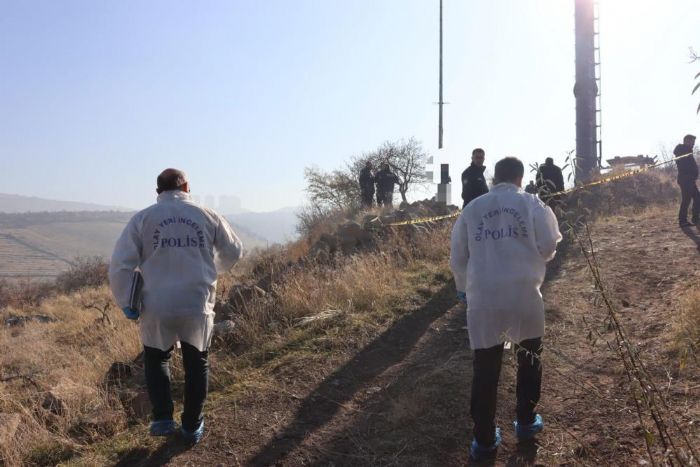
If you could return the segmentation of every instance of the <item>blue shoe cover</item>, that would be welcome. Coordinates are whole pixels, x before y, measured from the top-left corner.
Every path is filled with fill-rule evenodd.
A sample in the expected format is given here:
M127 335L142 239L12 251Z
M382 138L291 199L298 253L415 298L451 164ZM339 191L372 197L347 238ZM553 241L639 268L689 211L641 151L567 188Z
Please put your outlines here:
M204 420L202 420L199 426L195 431L191 432L187 430L183 427L181 428L181 432L184 439L187 443L196 444L200 442L203 437L204 431Z
M515 421L514 424L516 435L519 440L526 440L531 439L537 434L543 431L544 425L543 418L538 414L536 414L535 419L533 423L528 425L522 425Z
M470 451L470 455L473 460L477 461L485 459L492 458L495 454L497 449L500 445L502 440L501 435L500 428L497 427L495 430L495 440L492 446L485 446L479 445L475 439L473 439L471 444Z
M172 434L176 432L178 428L176 423L172 420L160 420L151 422L150 429L150 436L167 436Z

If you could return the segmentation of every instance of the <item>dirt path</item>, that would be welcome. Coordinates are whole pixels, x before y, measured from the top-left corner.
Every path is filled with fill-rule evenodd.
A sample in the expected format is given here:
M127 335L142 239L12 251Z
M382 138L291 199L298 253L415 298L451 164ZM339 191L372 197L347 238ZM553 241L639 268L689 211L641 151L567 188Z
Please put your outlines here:
M128 452L119 465L365 465L450 466L467 465L471 425L468 413L472 355L468 348L463 308L455 303L450 284L425 297L425 304L409 312L339 366L331 359L281 366L275 376L275 388L248 388L243 397L214 399L207 414L210 430L202 444L188 451L167 442L155 453ZM581 256L573 250L552 265L544 292L548 325L545 340L543 397L540 410L548 424L537 445L517 445L511 426L515 406L513 355L507 355L500 382L498 420L505 437L496 462L500 465L644 465L644 446L620 362L603 341L611 335L603 323L604 312L595 306L593 289ZM681 232L665 215L652 212L636 219L619 218L596 225L593 234L610 287L622 305L622 318L632 339L673 405L682 409L679 418L700 445L700 377L696 367L679 374L677 358L669 351L670 323L680 293L699 281L700 231ZM589 339L589 330L601 331L602 339Z
M542 404L558 436L546 436L541 454L560 454L589 465L645 465L645 444L629 393L629 386L619 358L607 346L614 336L605 320L603 310L596 306L590 278L580 255L573 255L544 289L548 314L547 339L551 345L546 360L546 388ZM606 283L618 306L621 321L631 341L672 407L676 408L678 420L698 446L700 442L700 380L697 366L679 372L679 358L672 350L674 316L678 311L678 299L697 285L700 274L700 230L694 229L678 230L672 216L660 211L650 211L642 216L617 218L601 222L593 227L592 236Z

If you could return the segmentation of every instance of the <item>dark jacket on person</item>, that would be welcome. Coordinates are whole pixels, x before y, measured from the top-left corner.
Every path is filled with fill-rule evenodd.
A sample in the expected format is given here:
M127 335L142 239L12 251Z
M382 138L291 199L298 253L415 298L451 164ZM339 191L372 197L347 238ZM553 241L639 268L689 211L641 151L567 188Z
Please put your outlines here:
M375 179L377 187L377 192L388 193L394 193L394 185L400 183L399 178L389 169L383 169L375 174Z
M538 189L544 187L545 191L552 193L560 192L564 190L564 181L562 171L559 167L554 164L546 164L539 166L537 178L537 185Z
M375 177L369 167L366 167L361 170L359 178L359 182L361 191L366 194L373 195L375 191L374 185L375 181Z
M484 176L485 166L478 166L473 163L462 173L461 179L462 181L462 198L464 202L463 206L465 206L474 199L484 194L488 193L489 190Z
M678 179L679 183L684 181L688 182L698 180L698 167L694 156L689 156L675 161L678 171ZM692 148L684 144L680 144L674 149L674 154L676 157L691 153L693 152Z

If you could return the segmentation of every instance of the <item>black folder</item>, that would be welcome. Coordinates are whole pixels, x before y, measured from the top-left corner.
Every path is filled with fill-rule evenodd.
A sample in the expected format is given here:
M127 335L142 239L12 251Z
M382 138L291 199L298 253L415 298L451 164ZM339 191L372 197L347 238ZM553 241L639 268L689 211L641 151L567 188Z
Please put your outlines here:
M144 283L142 274L138 270L133 272L129 301L129 307L134 310L141 312L142 304L142 293L143 283Z

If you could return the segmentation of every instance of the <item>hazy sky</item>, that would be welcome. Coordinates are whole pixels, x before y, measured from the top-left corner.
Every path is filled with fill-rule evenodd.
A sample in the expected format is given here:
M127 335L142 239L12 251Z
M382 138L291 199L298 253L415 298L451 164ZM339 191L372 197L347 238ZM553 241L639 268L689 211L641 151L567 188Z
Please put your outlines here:
M559 163L575 144L573 83L574 67L573 0L445 0L445 118L445 150L437 151L437 82L438 0L348 0L148 1L0 0L0 192L141 208L154 200L155 175L165 167L176 166L189 172L193 194L236 194L249 210L271 210L304 202L303 167L336 168L351 156L377 147L384 140L417 137L439 162L451 162L453 179L466 166L471 147L484 146L490 171L497 157L516 155L531 163L552 155ZM700 3L696 0L601 0L605 156L657 153L689 132L700 133L695 109L700 98L689 95L700 64L689 65L689 45L700 47ZM454 186L453 199L459 199L459 186Z

